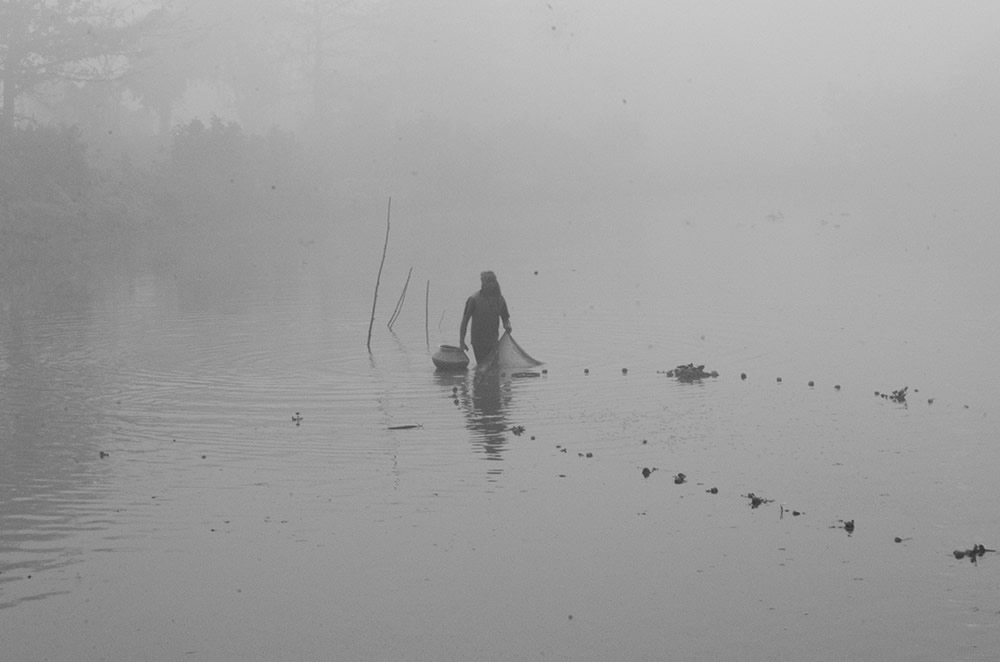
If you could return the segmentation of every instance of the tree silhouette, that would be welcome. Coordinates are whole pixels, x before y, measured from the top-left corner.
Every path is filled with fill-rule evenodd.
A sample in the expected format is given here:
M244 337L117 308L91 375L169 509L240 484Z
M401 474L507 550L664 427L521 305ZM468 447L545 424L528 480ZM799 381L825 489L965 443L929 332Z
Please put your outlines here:
M17 101L25 95L42 92L48 87L64 83L114 79L122 75L130 64L130 56L136 55L142 32L159 19L160 11L154 10L139 14L107 5L96 0L5 0L0 6L0 86L2 90L2 105L0 109L0 135L7 133L15 125Z

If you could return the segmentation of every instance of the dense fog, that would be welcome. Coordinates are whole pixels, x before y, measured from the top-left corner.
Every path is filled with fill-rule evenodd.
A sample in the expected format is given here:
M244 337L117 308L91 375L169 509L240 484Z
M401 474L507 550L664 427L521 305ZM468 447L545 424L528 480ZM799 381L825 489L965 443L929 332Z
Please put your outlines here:
M883 185L956 185L986 181L997 133L993 122L999 102L995 78L997 7L985 2L953 9L937 3L768 3L632 2L611 6L601 3L491 2L425 2L348 6L327 16L331 35L322 65L329 72L318 82L305 80L305 72L272 82L262 67L231 76L256 80L253 112L189 95L189 112L209 111L264 129L269 122L325 136L329 163L347 163L383 188L428 199L430 205L455 204L471 195L579 199L599 185L601 197L674 194L693 185L715 190L731 186L811 186L819 189L873 178ZM222 23L241 39L273 45L276 59L291 67L296 57L265 30L275 2L254 10L241 3Z
M1000 150L997 28L1000 10L995 3L877 2L576 2L513 0L329 3L306 0L204 0L180 2L79 2L69 6L23 0L0 9L0 67L4 89L4 229L30 245L33 263L75 248L59 243L67 230L52 219L71 216L75 230L118 256L140 245L167 261L193 258L201 246L208 262L258 249L264 257L320 238L349 245L361 240L376 253L386 201L391 195L400 218L420 219L423 234L493 232L498 222L546 243L616 225L626 232L635 218L703 213L723 199L757 217L800 206L821 213L898 203L950 211L959 200L978 211L964 222L978 225L991 203ZM79 195L50 196L53 186L65 193L68 162L87 183ZM44 146L62 141L74 162Z
M999 649L996 498L1000 242L1000 1L968 0L0 0L0 632L3 660L801 660L994 660ZM504 308L523 351L545 364L528 372L476 355ZM438 348L466 342L465 311L473 312L472 369L436 370ZM474 296L485 269L497 274L504 300Z

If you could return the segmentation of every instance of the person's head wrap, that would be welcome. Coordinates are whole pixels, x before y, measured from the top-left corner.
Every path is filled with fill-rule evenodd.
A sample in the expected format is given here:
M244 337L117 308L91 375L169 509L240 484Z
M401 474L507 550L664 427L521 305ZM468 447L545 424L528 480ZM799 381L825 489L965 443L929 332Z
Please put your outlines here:
M497 296L501 294L500 287L496 276L493 271L483 271L481 274L481 292L490 296Z

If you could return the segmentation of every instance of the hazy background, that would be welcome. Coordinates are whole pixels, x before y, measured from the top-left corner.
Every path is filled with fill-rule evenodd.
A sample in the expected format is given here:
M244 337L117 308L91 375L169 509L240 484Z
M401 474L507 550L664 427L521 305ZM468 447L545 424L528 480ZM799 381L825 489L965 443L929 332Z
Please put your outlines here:
M680 2L199 0L135 1L0 2L0 630L13 659L598 659L994 660L1000 644L997 555L957 559L952 550L999 546L996 495L999 307L1000 4L993 2ZM546 366L536 378L432 371L431 352L457 340L462 305L485 268L498 272L519 343ZM391 197L391 230L369 351L364 348ZM703 363L720 377L683 385L664 372L683 362ZM391 332L385 328L412 266L408 297ZM908 386L907 403L876 397ZM755 509L749 493L775 500Z
M800 200L837 206L848 196L892 203L903 198L949 200L991 194L998 162L998 13L995 3L885 2L563 2L505 1L345 2L204 0L172 3L121 3L120 23L153 17L130 55L99 80L70 87L51 81L20 97L18 110L34 121L80 123L92 157L128 153L139 163L162 161L171 147L172 131L196 118L207 124L213 115L236 124L248 135L264 134L276 127L292 133L304 149L296 175L310 180L351 226L368 219L373 201L395 196L400 213L430 213L449 228L448 213L463 213L466 231L474 210L555 206L564 216L599 202L630 215L627 205L664 208L745 195L771 212Z

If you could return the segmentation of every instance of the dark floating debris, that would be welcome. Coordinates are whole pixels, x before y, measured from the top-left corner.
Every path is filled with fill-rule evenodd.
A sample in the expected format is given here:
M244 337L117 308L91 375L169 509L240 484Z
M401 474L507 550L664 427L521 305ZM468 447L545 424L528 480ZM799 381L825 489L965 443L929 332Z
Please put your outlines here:
M664 373L668 377L675 377L678 381L688 383L699 381L706 378L717 378L720 374L716 371L706 372L704 364L696 366L692 363L685 365L680 365L675 368ZM664 371L657 371L662 373Z
M655 468L644 467L642 470L642 474L644 478L648 478L651 474L657 470L657 468L653 467Z
M540 377L542 373L531 371L524 371L520 372L515 372L510 375L513 378L523 378Z
M747 378L747 374L744 372L745 373L741 373L741 380L746 380Z
M834 389L838 391L841 390L841 385L838 384L834 386Z
M780 510L779 519L783 519L783 516L786 511L790 513L793 517L797 517L805 513L801 511L792 509L786 509L783 504L780 504Z
M111 454L105 451L100 451L98 456L102 459L108 458Z
M906 404L906 398L908 387L904 386L903 388L894 391L890 394L883 392L875 391L876 397L880 397L883 399L889 400L901 404Z
M679 473L674 476L674 483L677 484L682 484L686 482L686 475L683 473Z
M627 375L628 373L628 368L622 368L621 371L622 375Z
M853 519L851 520L838 520L839 524L834 524L829 528L841 528L845 530L849 535L854 532L855 528L855 523Z
M525 432L525 427L520 425L512 426L510 430L515 436L519 436Z
M392 426L388 427L388 430L407 430L419 428L423 428L421 424L407 424L403 425Z
M814 387L815 385L814 381L812 380L811 379L808 383L809 388L810 387Z
M970 562L977 564L979 558L983 556L988 552L994 553L998 550L984 548L986 546L979 544L974 544L971 549L961 550L957 549L953 551L953 555L957 559L969 558Z
M778 382L776 383L780 383L782 382L782 378L781 377L777 377L776 381Z
M716 487L709 488L711 489L706 490L707 493L714 494L718 494L718 488Z
M296 426L300 426L301 422L303 418L300 413L301 412L297 412L292 416L291 420L295 423Z
M750 508L755 509L764 504L773 502L773 499L768 499L758 496L751 492L743 496L750 500Z
M894 542L897 543L903 543L901 542L912 540L912 538L910 537L903 538L898 536L894 538Z

